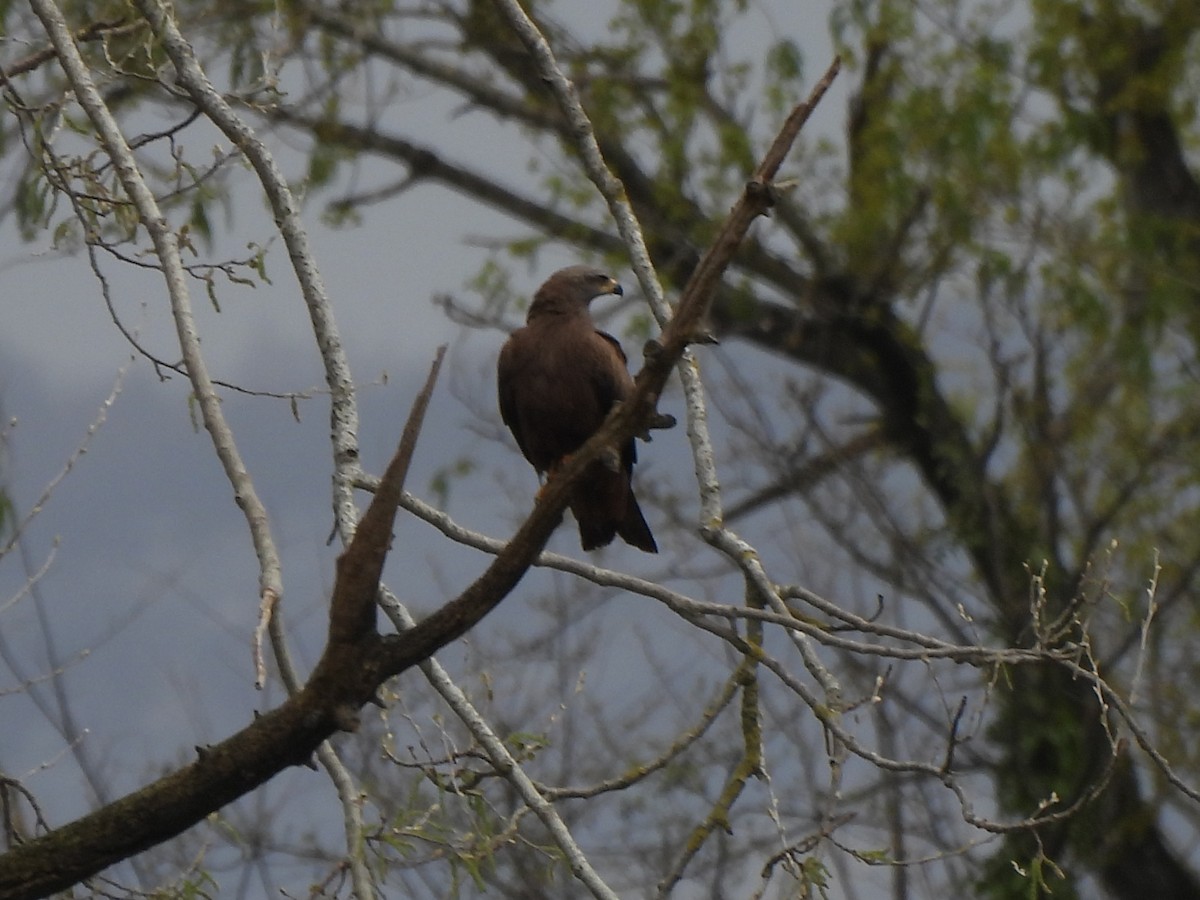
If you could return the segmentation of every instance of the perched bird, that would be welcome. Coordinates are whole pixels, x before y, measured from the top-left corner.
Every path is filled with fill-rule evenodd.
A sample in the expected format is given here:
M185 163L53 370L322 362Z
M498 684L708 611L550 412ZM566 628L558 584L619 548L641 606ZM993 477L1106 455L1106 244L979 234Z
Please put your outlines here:
M540 474L552 472L598 430L611 408L631 395L634 385L619 341L596 328L588 311L591 300L603 294L623 294L619 282L598 268L578 264L555 272L535 293L524 327L513 333L501 349L498 365L499 406L502 417L525 457ZM576 519L584 551L608 545L617 534L629 545L654 554L658 549L631 488L631 473L637 455L633 437L591 463L575 485L569 504Z

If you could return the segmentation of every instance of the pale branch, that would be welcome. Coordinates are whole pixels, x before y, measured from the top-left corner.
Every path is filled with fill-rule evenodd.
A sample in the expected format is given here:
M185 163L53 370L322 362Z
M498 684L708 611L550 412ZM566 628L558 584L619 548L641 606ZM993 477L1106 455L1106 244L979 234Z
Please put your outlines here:
M630 577L613 578L598 573L597 577L584 576L598 584L618 586L660 601L678 615L694 623L704 619L722 619L730 622L741 621L774 625L788 632L802 635L832 649L848 652L860 657L875 657L905 661L930 661L942 659L987 670L998 665L1017 665L1071 659L1079 650L1074 644L1055 648L991 648L980 645L963 645L946 642L918 632L894 628L843 614L838 617L865 622L860 629L863 633L879 637L888 637L915 645L910 648L882 643L857 641L842 637L829 627L791 613L696 600Z
M1001 822L978 815L954 773L945 771L940 764L892 759L868 747L843 725L837 711L830 708L774 656L743 642L744 652L754 655L756 662L768 669L804 702L830 733L831 737L841 748L880 770L909 773L930 778L941 783L957 800L964 823L996 835L1024 831L1043 825L1067 820L1094 799L1106 786L1120 759L1119 746L1113 746L1108 756L1104 772L1070 804L1062 805L1061 798L1047 797L1035 814L1013 822ZM1054 805L1060 806L1053 812L1044 812Z
M774 625L788 631L798 632L827 647L864 657L874 657L904 661L921 661L946 660L982 669L990 669L995 666L1029 664L1069 659L1079 650L1075 645L1069 645L1053 649L1037 648L991 648L980 645L963 645L943 642L914 631L905 631L869 623L863 633L879 636L886 635L916 644L913 649L874 642L861 642L840 637L827 626L817 625L800 617L688 599L685 603L677 603L677 611L690 618L702 615L730 620L744 620Z
M495 4L525 46L543 78L550 87L568 125L563 139L569 140L582 161L586 173L605 200L625 246L631 265L661 330L678 321L683 312L683 297L674 313L666 299L639 222L621 180L609 169L591 122L580 101L575 87L561 70L549 44L536 25L516 0L494 0ZM721 276L732 259L732 251L746 236L751 220L764 213L771 202L748 205L746 192L726 222L727 229L740 209L747 218L737 225L738 237L731 247L722 248L723 258L704 279L695 280L696 270L691 275L704 295L677 327L681 335L678 370L686 409L686 428L692 450L701 503L701 526L720 519L720 494L699 369L686 344L704 330L707 311L718 288ZM713 260L714 244L702 259Z
M553 807L538 794L535 786L490 727L440 665L431 658L421 664L424 674L434 688L487 751L494 764L544 824L566 857L573 872L597 899L616 897L591 866ZM393 139L386 142L389 153L410 159L410 178L429 177L431 169L437 168L439 177L451 179L474 196L494 194L499 188L493 189L491 182L474 181L463 187L462 180L468 173L448 167L430 151L415 148L405 142ZM387 602L388 592L384 589L385 609L399 627L410 628L415 624L407 612L397 601ZM563 226L563 231L573 233L581 229L563 217L559 217L551 224ZM331 127L329 123L312 121L305 124L317 131ZM504 202L514 202L515 195L504 193ZM609 237L596 230L597 239L605 240ZM288 121L285 113L276 117ZM364 137L372 133L364 131L359 134ZM547 210L546 214L552 217L556 215Z
M733 806L744 790L748 781L757 771L755 763L743 755L734 766L712 807L701 822L696 825L685 840L681 851L666 876L658 885L656 897L667 898L683 876L688 865L698 853L711 834L718 829L732 834L730 816Z
M106 421L110 410L122 391L125 377L129 367L128 363L119 368L111 390L102 403L94 419L88 426L81 441L68 457L60 470L48 483L22 519L11 529L8 539L0 548L0 559L4 558L14 547L21 538L25 530L43 510L57 488L72 471L81 458L88 452L92 439Z
M202 355L180 252L179 240L162 213L154 195L143 178L133 152L95 84L60 11L50 0L37 0L32 5L54 47L78 101L92 123L126 193L138 211L139 219L150 237L160 261L183 358L201 416L249 528L260 565L260 592L282 594L281 568L264 505L260 502L225 418Z
M6 600L0 600L0 613L7 611L32 593L40 582L50 570L55 559L59 545L59 539L56 538L42 565L37 569L29 573L20 588ZM19 687L11 689L0 689L0 696L19 691L23 688ZM53 677L55 672L51 672L47 677ZM82 652L81 656L87 654Z
M565 786L555 787L539 785L539 792L549 800L580 799L625 789L656 773L675 760L704 735L736 695L738 684L736 677L730 677L702 713L697 723L677 737L668 748L651 760L633 765L620 775L588 785Z
M533 565L571 574L602 587L611 587L655 600L692 623L701 618L753 621L797 631L829 647L861 655L912 661L942 659L986 669L999 665L1026 664L1072 658L1073 646L1050 649L997 648L945 641L916 630L903 629L850 613L812 591L798 586L777 586L776 591L783 598L796 598L820 610L842 626L819 623L801 616L785 606L784 612L697 600L653 581L591 564L570 556L544 551L536 557ZM455 523L446 513L406 492L400 506L454 541L494 555L504 549L506 543ZM913 645L909 648L881 643L854 641L837 635L837 626ZM375 490L377 482L365 477L357 485L367 491Z
M685 342L702 330L716 282L720 279L753 221L774 203L775 191L773 180L800 131L836 76L841 60L835 59L806 101L796 106L786 120L718 234L693 271L663 340L664 351L672 348L671 337L680 342L680 356ZM786 607L767 575L755 550L722 523L719 487L706 428L702 393L696 372L695 390L686 392L689 399L688 419L701 494L702 514L701 532L705 539L741 568L751 588L764 598L777 612L786 613ZM809 670L822 686L830 709L839 709L841 692L836 680L797 631L787 631ZM701 302L689 305L685 301L694 291L702 295ZM687 382L690 378L681 366L681 377Z
M199 748L197 761L84 817L0 855L0 896L13 900L38 897L67 888L109 866L171 838L288 767L305 763L335 732L356 727L358 710L387 678L404 670L418 654L406 652L406 634L381 638L360 613L373 605L379 582L357 576L340 560L331 603L330 639L309 681L277 708L258 716L248 727L216 745ZM391 540L393 519L410 448L401 447L388 468L383 485L345 555L367 567L379 564ZM425 622L420 652L427 654L461 633L430 634Z
M60 13L50 2L40 2L33 7L51 40L80 103L91 120L142 223L149 233L162 268L186 368L203 420L248 524L260 566L261 609L271 618L273 642L280 672L290 692L299 691L299 680L290 661L276 611L282 592L281 564L270 531L269 520L238 451L202 357L179 250L179 240L160 211L156 198L143 180L132 151L95 86ZM157 4L146 3L141 11L159 31L177 39L172 47L182 81L186 75L208 84L170 17ZM351 778L330 746L320 747L319 755L338 787L346 786ZM351 864L360 898L370 897L370 881L364 865L352 855ZM343 806L351 819L358 816L356 791L342 792ZM281 173L259 170L264 182L274 173L277 185L284 183ZM361 821L348 834L352 845L359 840ZM298 269L313 269L310 258L298 263ZM307 254L307 247L288 245L299 255Z
M575 86L562 71L546 38L516 0L492 0L525 47L543 79L549 86L566 121L563 131L579 154L587 175L603 196L631 259L631 263L660 327L665 327L671 312L649 254L640 225L625 193L625 187L608 167L590 120L582 106Z
M528 808L538 817L564 855L572 872L597 900L616 900L616 896L592 866L552 804L553 798L532 780L509 750L504 741L491 727L435 658L431 657L419 664L425 677L475 738L497 773L509 783ZM402 633L416 624L407 610L387 590L381 590L384 611Z
M727 642L736 650L770 671L805 704L828 732L830 740L838 748L830 760L832 766L841 767L846 755L854 755L877 769L920 776L940 783L957 801L963 821L967 824L993 834L1010 834L1068 820L1101 793L1116 770L1120 757L1119 746L1113 747L1101 776L1069 804L1063 805L1061 798L1051 796L1044 799L1035 813L1017 821L1003 822L978 815L955 773L946 771L939 765L922 761L893 759L866 746L842 724L840 712L824 702L773 655L750 643L737 633L714 627L708 620L700 619L693 624ZM1052 812L1045 811L1054 806L1060 807Z
M918 631L898 628L872 618L868 619L850 612L810 590L797 585L778 585L777 590L781 597L800 600L849 628L866 633L897 639L930 649L942 648L967 647L972 645L954 643L940 640ZM1011 652L1019 648L1004 648L1001 652Z
M570 80L563 74L545 37L516 0L493 0L529 52L543 79L550 87L568 123L567 131L590 179L604 197L628 251L632 265L659 325L673 331L679 344L671 348L664 335L665 358L681 360L679 371L688 413L687 424L700 491L702 532L707 533L721 521L721 500L698 369L686 349L687 343L705 330L704 322L721 278L754 220L774 203L773 179L802 127L836 75L839 63L836 59L807 102L795 107L714 241L692 272L672 318L639 224L620 180L608 168L590 121ZM691 290L700 295L700 302L684 303Z
M359 466L357 439L358 419L353 380L329 299L304 227L298 202L267 146L239 116L209 81L174 19L158 0L138 0L136 5L163 46L174 67L178 82L207 117L234 143L257 173L285 244L310 317L331 394L331 430L335 468L334 511L344 538L351 534L357 515L350 483Z
M338 581L346 586L342 592L335 592L331 601L329 639L331 643L353 645L376 635L376 592L382 576L383 566L392 542L391 527L399 507L405 481L419 434L445 354L446 346L442 344L438 349L426 383L414 402L397 451L380 481L372 502L358 523L356 532L362 532L369 536L361 540L355 540L339 558L337 564Z
M1170 762L1160 750L1156 747L1144 728L1140 726L1130 705L1093 669L1068 661L1063 663L1074 675L1091 684L1095 690L1101 694L1103 702L1113 709L1129 729L1133 738L1167 780L1181 792L1194 802L1200 802L1200 787L1189 784L1175 771Z
M458 193L529 224L555 241L564 241L602 253L630 253L622 239L581 220L566 215L475 170L446 158L430 147L370 126L354 124L281 106L258 111L270 121L304 129L322 143L340 146L355 152L367 152L403 163L408 169L406 180L437 182ZM739 270L781 292L805 292L810 284L809 279L786 258L770 252L760 242L750 237L742 244L735 262ZM669 234L654 232L651 237L652 256L669 264L672 276L681 280L691 273L700 252L672 229ZM639 193L626 186L626 190L635 201L650 206L654 197L649 193ZM753 332L748 335L773 350L781 348ZM721 288L722 300L732 300L732 294Z
M255 170L284 242L313 327L331 397L331 432L335 476L333 480L335 518L345 541L353 532L357 515L351 483L360 466L357 441L358 419L353 380L326 290L302 222L299 205L285 177L267 147L212 85L169 10L157 0L139 0L137 6L174 66L177 81L198 108L233 142ZM344 815L351 873L358 900L369 900L373 895L371 879L361 852L363 825L357 789L350 774L329 744L322 744L317 755L337 787ZM279 670L290 693L300 687L277 609L283 586L278 589L269 593L265 584L260 610L265 619Z
M141 22L129 22L123 19L92 22L76 31L75 40L79 42L97 41L127 34L141 27ZM36 51L9 64L0 68L0 87L8 86L13 77L34 71L54 59L57 51L51 46Z

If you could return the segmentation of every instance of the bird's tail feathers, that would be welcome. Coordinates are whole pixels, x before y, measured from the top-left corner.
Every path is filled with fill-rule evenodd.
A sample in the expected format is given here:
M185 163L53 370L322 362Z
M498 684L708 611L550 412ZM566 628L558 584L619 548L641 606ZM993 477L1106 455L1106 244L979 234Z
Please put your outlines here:
M579 529L580 541L583 550L590 551L609 545L617 534L617 528L610 520L599 520L585 516L582 518L576 514Z
M657 545L630 486L628 474L624 471L612 472L601 463L596 463L576 488L569 505L578 523L581 545L585 552L609 545L618 534L628 544L649 553L657 553Z
M632 491L630 491L624 518L617 526L616 531L626 543L648 553L657 553L658 549L654 538Z

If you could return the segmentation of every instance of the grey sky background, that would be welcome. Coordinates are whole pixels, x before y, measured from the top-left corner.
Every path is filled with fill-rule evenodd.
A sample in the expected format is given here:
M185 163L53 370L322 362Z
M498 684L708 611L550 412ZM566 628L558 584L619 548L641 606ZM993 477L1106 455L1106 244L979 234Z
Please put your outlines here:
M84 254L60 254L45 235L23 244L9 219L0 224L0 405L6 425L4 479L21 517L80 445L124 366L121 392L87 450L22 536L21 549L0 561L0 636L8 665L0 664L0 765L36 793L52 823L62 823L95 805L61 736L35 706L34 695L53 705L53 668L84 733L79 751L95 762L109 796L120 796L246 723L254 710L278 703L280 690L254 691L250 640L258 612L257 571L245 524L205 433L191 420L186 380L175 374L163 382L114 327ZM362 452L367 470L378 472L389 457L438 343L450 342L450 353L416 456L408 487L428 499L434 474L462 457L478 466L453 484L446 510L462 524L498 537L509 535L532 500L536 479L509 439L496 443L493 361L504 336L498 332L463 333L431 300L439 292L474 301L465 284L490 256L478 239L523 236L526 228L448 190L422 185L364 213L361 226L333 230L320 222L320 207L348 181L308 203L306 222L359 388ZM273 283L252 289L221 284L219 314L196 282L192 298L212 375L256 391L318 391L300 405L298 423L286 401L224 393L224 407L272 524L284 561L284 613L302 672L319 653L336 549L325 545L331 526L327 397L307 317L281 244L275 242L266 266ZM536 573L473 635L442 658L469 679L484 665L512 689L573 696L578 677L499 657L540 613L539 596L558 590L557 603L589 602L581 627L607 635L587 664L585 696L593 703L640 687L649 672L686 686L698 670L694 641L682 655L670 651L684 627L648 601L601 593L577 599L573 582ZM463 114L454 100L419 86L387 108L389 126L518 186L531 183L526 142L516 130L481 114ZM418 617L451 597L481 571L489 558L451 543L424 523L402 514L386 580ZM121 319L163 359L178 359L160 277L105 259L104 266ZM831 52L826 26L831 3L760 3L740 41L752 46L766 34L789 34L802 46L809 83L822 72ZM218 244L201 257L216 260L245 255L247 242L270 242L273 227L249 173L231 167L233 214L212 214ZM604 564L673 581L704 565L708 552L693 534L672 532L656 511L647 512L666 553L654 560L622 546L595 557ZM640 482L679 492L694 521L689 456L682 427L641 448ZM250 803L290 803L293 789L321 807L313 819L337 827L335 800L323 775L289 771ZM527 295L550 271L576 258L558 247L512 267L513 283ZM709 366L732 365L753 382L774 377L770 363L733 344L710 353ZM852 73L844 73L805 136L839 134ZM396 179L397 168L367 159L351 176L356 190ZM301 176L304 162L286 136L268 138L290 176ZM774 521L747 533L770 552L789 553ZM579 554L574 522L568 520L551 541L551 550ZM214 136L194 127L184 137L193 158L203 159ZM687 718L669 684L664 684L664 722ZM53 554L34 594L8 604ZM815 587L825 587L836 565L811 569ZM428 691L414 673L401 679L400 691ZM669 392L662 408L681 416L679 399ZM630 289L636 282L624 271L615 273ZM635 370L640 355L626 342ZM719 439L729 434L714 414Z

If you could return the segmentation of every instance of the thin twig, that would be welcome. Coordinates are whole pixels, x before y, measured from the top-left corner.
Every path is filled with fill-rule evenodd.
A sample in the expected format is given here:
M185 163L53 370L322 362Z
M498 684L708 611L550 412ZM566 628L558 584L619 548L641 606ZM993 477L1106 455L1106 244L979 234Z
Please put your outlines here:
M1158 610L1158 602L1157 597L1159 580L1162 568L1157 548L1154 552L1154 566L1153 573L1146 587L1147 608L1140 627L1139 647L1136 662L1135 670L1129 692L1129 703L1131 707L1136 706L1145 664L1149 653L1148 641L1151 624Z
M39 496L19 523L13 528L8 540L0 548L0 559L4 558L18 542L29 525L42 511L56 489L71 472L83 456L88 452L92 439L106 421L110 410L123 390L124 380L130 365L127 363L119 368L111 390L101 404L96 416L88 426L80 443L68 457L60 470L47 484Z
M720 491L699 370L686 346L703 331L703 322L721 279L753 221L774 203L773 179L802 127L836 76L840 63L836 58L807 101L796 107L788 117L716 237L689 278L672 316L665 300L638 221L626 197L624 186L608 167L587 114L572 83L560 69L548 42L517 0L494 0L495 4L525 46L566 119L574 150L579 154L589 178L604 197L628 251L632 265L657 321L664 330L655 352L638 375L634 395L597 435L577 454L562 476L572 477L590 458L589 450L599 438L611 442L641 429L624 430L626 420L640 425L652 411L672 365L676 365L684 391L687 427L701 501L701 532L709 543L727 555L744 573L748 590L762 597L779 614L788 611L765 572L754 549L723 526ZM829 710L841 709L841 688L803 637L789 630L809 670L823 686ZM731 804L745 778L735 772L729 783ZM835 748L831 761L836 776L842 751Z
M202 418L249 527L260 569L260 596L263 607L274 610L282 593L282 569L265 508L259 499L224 415L200 348L177 234L172 230L140 172L133 152L96 86L58 8L49 0L35 0L33 7L57 53L78 100L92 122L126 192L135 205L161 263L184 362ZM181 80L212 119L212 98L221 99L204 76L190 48L167 11L154 0L146 0L138 7L162 42ZM278 617L273 617L276 657L290 693L298 691L298 682L278 626ZM351 863L360 900L372 897L370 878L360 854L351 853ZM328 744L318 753L339 787L351 779ZM356 795L341 795L347 818L356 821L348 840L361 845L361 819ZM258 170L266 191L272 195L287 182L273 163ZM316 272L306 245L298 247L288 246L306 262L299 268ZM297 217L280 224L286 238Z

